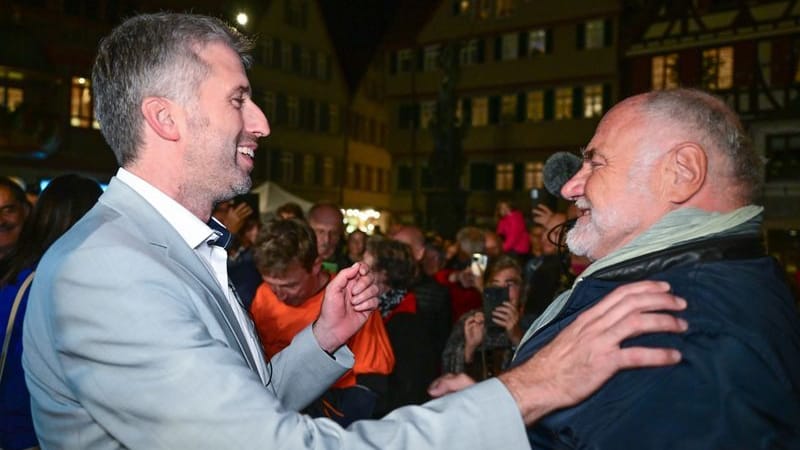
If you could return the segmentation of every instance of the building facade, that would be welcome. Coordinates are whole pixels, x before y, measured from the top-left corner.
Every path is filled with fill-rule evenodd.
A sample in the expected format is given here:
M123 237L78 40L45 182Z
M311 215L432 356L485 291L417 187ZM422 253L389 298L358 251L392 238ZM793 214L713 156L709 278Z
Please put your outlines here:
M800 3L793 1L729 1L687 0L679 2L664 2L650 11L650 17L637 24L641 32L631 38L624 51L623 62L623 95L630 95L648 91L680 86L700 88L714 93L727 101L740 115L753 140L754 145L766 160L766 184L763 196L759 201L765 206L765 227L769 251L783 263L790 280L796 279L800 262Z
M424 216L426 197L443 173L430 169L430 157L436 144L433 129L436 125L437 103L442 95L443 78L457 79L454 88L456 99L455 115L462 135L460 166L453 167L467 196L464 222L492 225L496 200L510 199L525 212L530 208L530 190L542 187L542 167L547 157L557 151L576 151L588 142L599 119L618 97L618 21L620 5L614 0L594 1L572 0L563 2L451 0L441 2L421 31L403 41L386 41L387 105L390 116L389 147L393 157L394 193L392 206L400 221L413 221ZM441 63L443 52L457 52L456 63L446 68Z

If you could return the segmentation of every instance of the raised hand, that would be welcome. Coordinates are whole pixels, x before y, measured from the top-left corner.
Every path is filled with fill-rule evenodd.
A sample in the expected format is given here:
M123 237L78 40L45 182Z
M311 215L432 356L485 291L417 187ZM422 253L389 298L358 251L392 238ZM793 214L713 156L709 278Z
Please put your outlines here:
M356 263L351 266L342 270L331 280L326 288L320 314L313 326L313 332L321 348L329 353L333 353L361 328L369 316L378 306L378 290L368 266L362 263Z
M475 350L479 347L483 340L485 335L484 316L482 312L476 312L466 319L464 323L464 332L465 336L464 353L465 362L469 363L472 362Z
M679 311L686 307L686 301L671 294L667 283L658 281L642 281L621 286L610 293L596 305L583 313L551 342L523 364L497 377L504 382L520 407L525 422L529 424L551 411L578 403L598 389L619 370L630 368L671 365L681 361L680 353L673 349L634 347L621 348L620 343L629 338L646 333L661 332L683 332L689 327L685 321L660 311Z
M506 301L493 309L491 319L493 323L503 328L513 345L518 345L522 335L522 331L519 327L520 316L519 309L514 306L511 302Z

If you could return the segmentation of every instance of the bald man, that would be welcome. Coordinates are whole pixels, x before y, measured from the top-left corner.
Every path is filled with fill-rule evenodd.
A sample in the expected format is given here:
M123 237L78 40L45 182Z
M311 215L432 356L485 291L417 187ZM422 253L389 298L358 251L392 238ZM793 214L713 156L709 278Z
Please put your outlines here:
M640 448L745 449L800 448L800 320L778 264L764 252L761 227L763 208L754 204L763 182L763 161L749 140L736 114L721 100L702 91L680 89L643 94L624 100L605 115L583 153L583 166L560 190L563 197L574 201L580 212L576 223L566 237L570 250L593 261L571 288L555 300L523 337L514 364L535 355L582 312L616 287L639 280L668 281L672 293L687 299L690 306L679 315L691 324L688 332L680 336L656 335L628 340L625 345L668 346L681 350L683 362L667 369L628 370L597 391L588 402L553 413L528 430L532 448Z

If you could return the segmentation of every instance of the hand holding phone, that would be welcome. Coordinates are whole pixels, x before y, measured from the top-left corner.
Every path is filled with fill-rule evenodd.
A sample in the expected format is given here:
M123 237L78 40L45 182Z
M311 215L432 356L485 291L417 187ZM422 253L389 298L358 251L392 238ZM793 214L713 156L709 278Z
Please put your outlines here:
M492 321L492 313L496 308L504 303L504 302L509 301L509 292L508 287L489 286L489 287L484 288L483 295L483 305L486 327L503 328Z

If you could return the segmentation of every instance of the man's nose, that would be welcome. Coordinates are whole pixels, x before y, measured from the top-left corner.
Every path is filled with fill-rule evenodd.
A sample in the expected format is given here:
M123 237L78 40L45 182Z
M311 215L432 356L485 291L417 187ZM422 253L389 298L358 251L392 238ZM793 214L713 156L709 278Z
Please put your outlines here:
M568 199L575 199L583 195L586 178L588 177L589 171L588 164L584 163L579 171L565 183L560 192L563 198Z
M268 136L270 132L269 122L261 109L251 100L248 102L249 106L245 111L244 120L245 118L245 128L247 132L259 138Z

